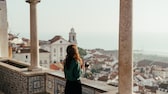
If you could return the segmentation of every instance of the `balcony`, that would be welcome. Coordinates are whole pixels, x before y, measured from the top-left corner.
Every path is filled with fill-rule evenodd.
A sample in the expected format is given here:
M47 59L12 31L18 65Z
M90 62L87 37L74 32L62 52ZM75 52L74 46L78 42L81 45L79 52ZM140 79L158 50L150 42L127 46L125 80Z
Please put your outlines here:
M38 41L36 23L36 8L35 4L38 2L30 2L33 1L39 1L37 0L29 0L31 5L30 12L30 19L31 45L32 54L31 63L30 65L23 64L25 63L5 58L0 58L0 90L6 94L61 94L64 90L65 80L62 72L49 70L46 69L38 70ZM132 68L133 70L132 63L132 0L120 0L120 20L119 25L120 23L119 30L119 83L119 90L115 87L106 85L106 84L100 82L87 80L88 79L82 79L82 84L83 94L97 94L101 93L108 94L116 94L117 90L118 90L120 94L132 94L132 87L133 83L132 76ZM6 8L0 13L4 15L0 17L2 17L3 21L3 25L0 25L2 29L0 32L0 57L8 57L8 45L7 40L8 42L7 33L7 15Z
M0 60L0 91L5 92L3 93L6 94L63 94L64 91L65 83L64 75L62 71L55 71L47 69L42 69L41 71L37 71L33 72L34 71L28 71L28 69L29 65L23 62L20 62L12 59L2 58ZM115 93L119 90L118 89L117 87L110 86L103 82L89 80L84 78L81 79L82 85L82 90L83 94L117 94ZM110 92L111 91L113 92ZM1 92L0 93L1 94Z

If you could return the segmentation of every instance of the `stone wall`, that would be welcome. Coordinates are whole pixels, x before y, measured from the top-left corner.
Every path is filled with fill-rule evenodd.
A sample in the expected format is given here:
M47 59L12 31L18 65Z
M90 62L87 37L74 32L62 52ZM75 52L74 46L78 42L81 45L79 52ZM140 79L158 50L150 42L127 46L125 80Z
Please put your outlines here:
M36 73L32 73L27 71L27 68L19 68L15 66L2 62L0 62L0 90L2 91L6 94L30 94L41 93L46 91L45 88L46 87L45 82L46 77L44 72Z
M47 77L46 80L46 91L50 93L51 94L64 94L65 80L62 78L55 76L56 75L47 74L46 77ZM100 94L98 93L102 92L104 91L99 91L101 92L94 90L96 89L92 88L82 85L82 94Z
M4 92L6 94L64 94L65 81L63 72L44 69L40 71L34 71L36 72L28 71L27 72L28 68L18 68L15 66L10 65L0 61L0 91ZM111 86L106 85L102 83L97 83L97 82L85 79L81 79L82 85L82 94L99 94L110 90L114 90L118 89ZM19 63L18 61L17 63Z
M27 89L28 91L28 84L27 86L28 81L28 77L25 76L21 74L20 73L13 70L11 70L7 68L0 66L0 90L4 92L6 93L4 94L28 94Z

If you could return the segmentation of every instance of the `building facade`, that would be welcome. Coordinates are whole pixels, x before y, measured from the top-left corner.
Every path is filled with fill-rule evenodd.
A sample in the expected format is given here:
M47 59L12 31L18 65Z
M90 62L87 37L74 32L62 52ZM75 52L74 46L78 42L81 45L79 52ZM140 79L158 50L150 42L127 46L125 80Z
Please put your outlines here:
M66 53L66 49L69 44L70 46L70 42L69 42L60 36L55 36L54 38L50 40L51 42L50 46L51 48L51 63L61 62L65 59Z
M59 35L54 36L53 38L48 41L41 41L40 44L40 48L45 50L49 51L51 55L49 56L51 56L50 59L51 63L63 62L64 58L65 60L66 54L66 49L68 45L73 44L77 44L76 34L74 28L71 28L69 34L69 41L68 41L61 36Z
M20 48L22 49L18 49L16 53L13 54L13 58L17 60L22 61L28 63L30 63L31 59L30 52L30 48ZM50 67L50 52L46 51L42 49L39 49L39 64L41 67L48 68Z

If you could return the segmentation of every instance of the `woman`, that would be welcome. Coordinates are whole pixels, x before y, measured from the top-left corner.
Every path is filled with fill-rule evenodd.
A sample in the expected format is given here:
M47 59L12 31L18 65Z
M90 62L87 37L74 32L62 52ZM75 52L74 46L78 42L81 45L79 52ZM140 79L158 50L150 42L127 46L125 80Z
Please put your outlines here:
M65 90L65 94L82 94L82 90L80 78L82 72L81 69L82 63L83 63L81 58L80 57L77 46L75 45L69 45L67 48L67 54L64 64L64 71L66 82Z

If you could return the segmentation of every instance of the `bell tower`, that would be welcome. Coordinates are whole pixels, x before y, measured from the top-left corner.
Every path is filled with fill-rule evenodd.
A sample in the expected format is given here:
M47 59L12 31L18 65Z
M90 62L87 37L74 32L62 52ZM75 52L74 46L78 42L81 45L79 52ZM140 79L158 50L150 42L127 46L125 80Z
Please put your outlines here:
M69 42L73 44L77 44L76 35L74 28L71 28L69 34Z
M8 57L8 34L7 27L8 29L7 16L7 11L6 0L0 0L0 57Z

